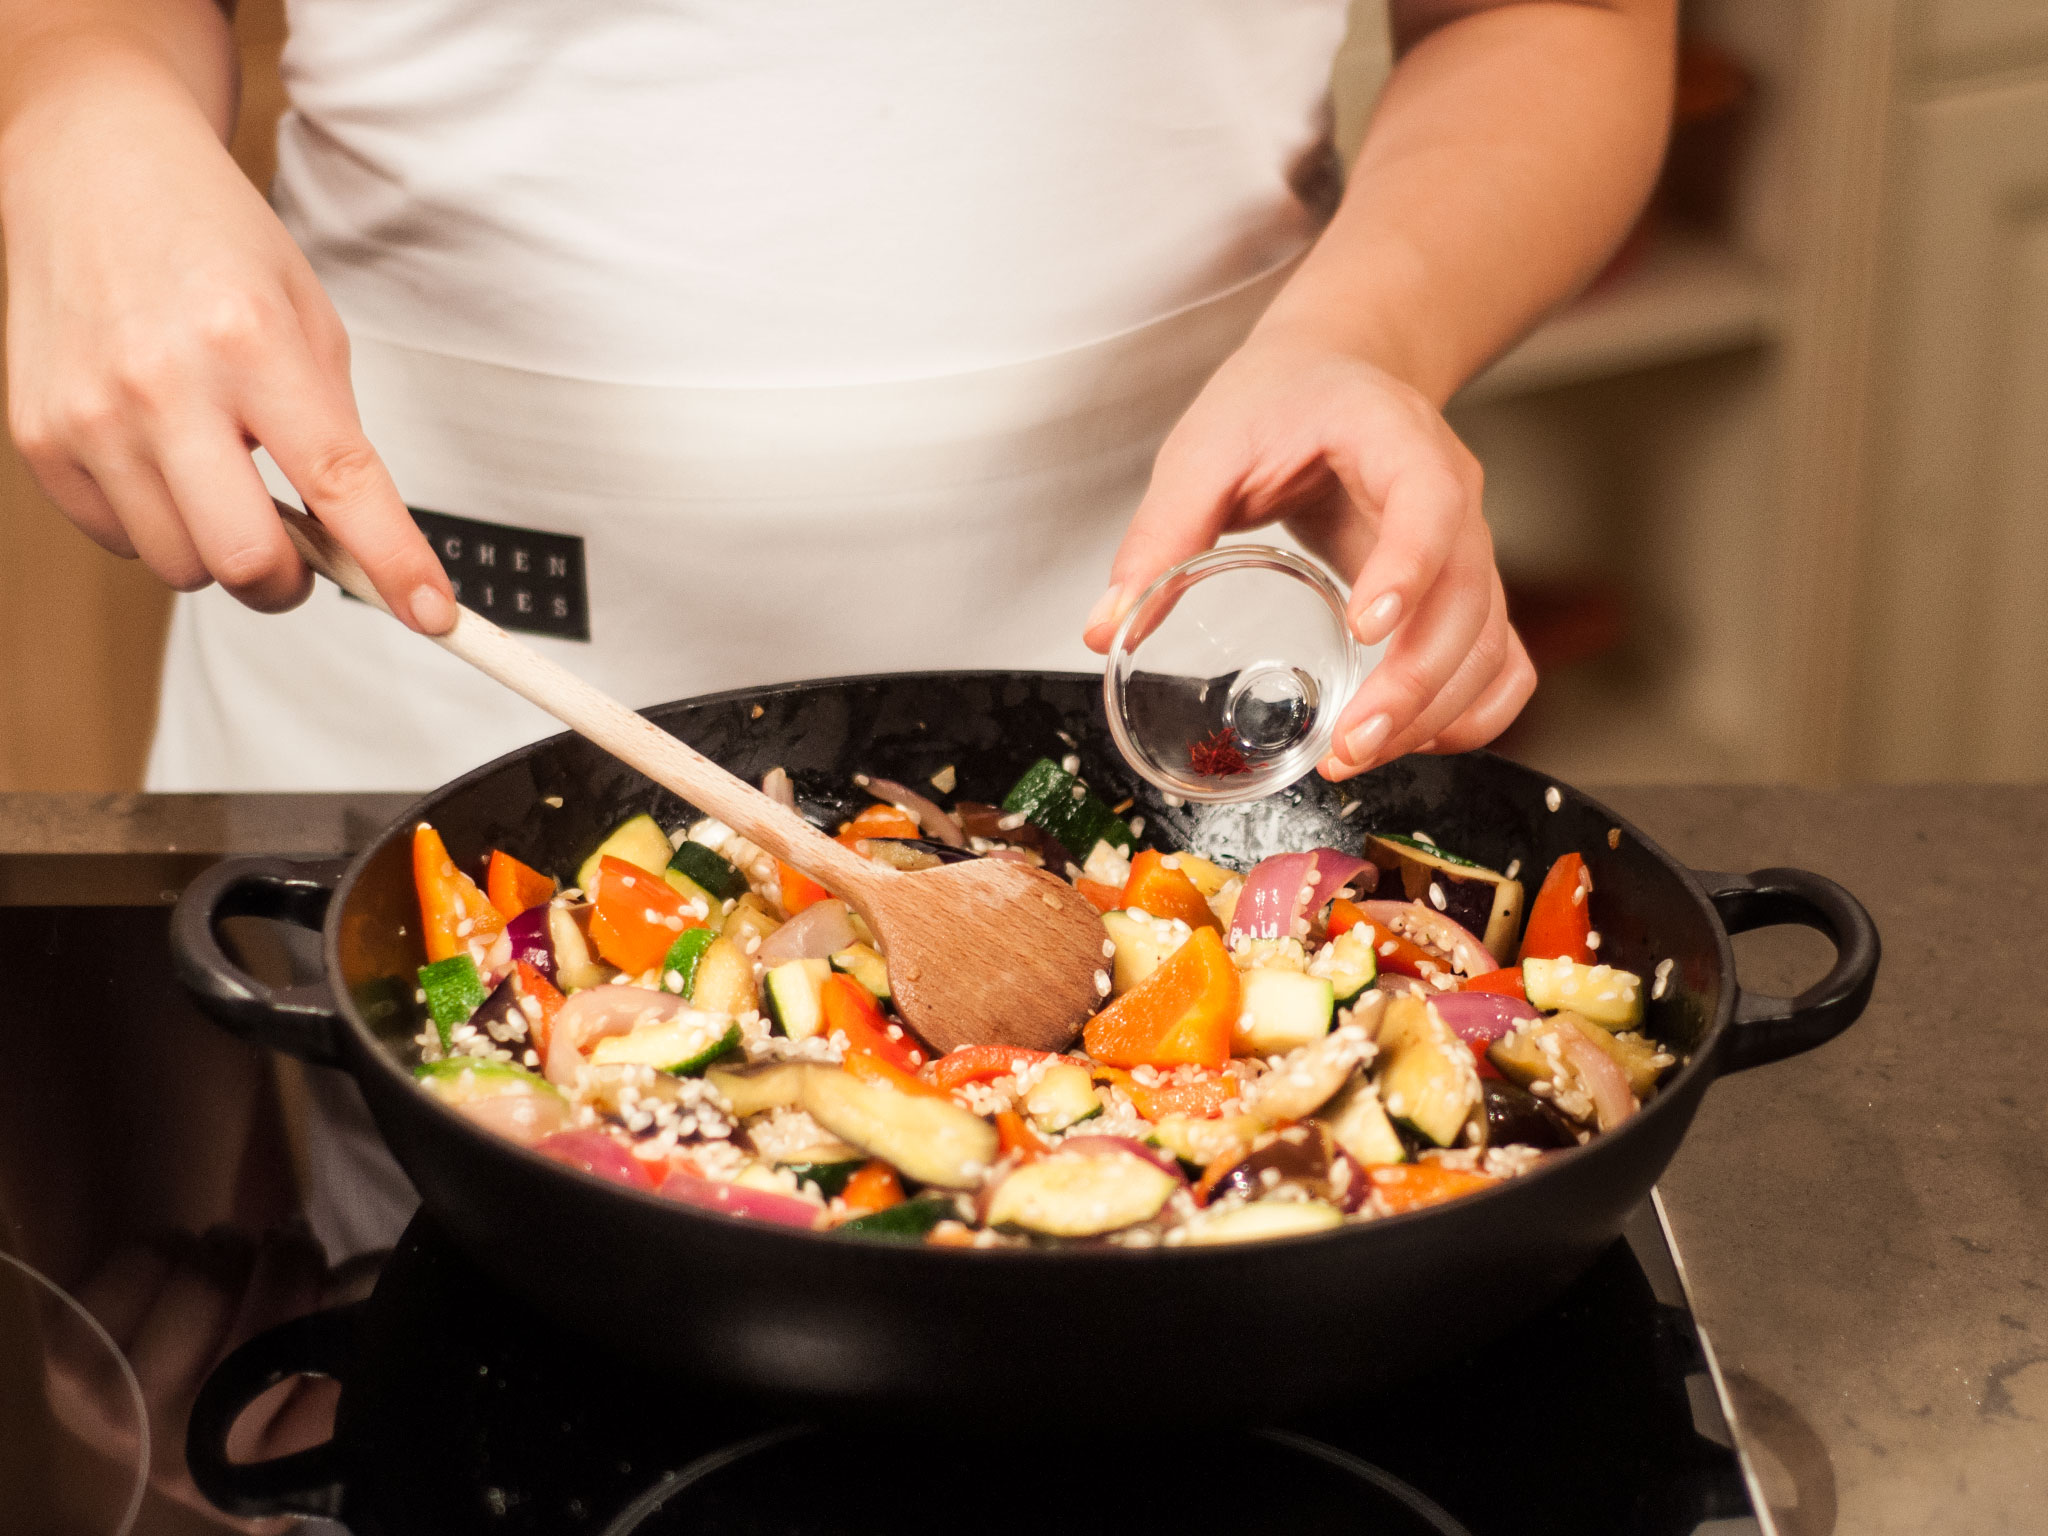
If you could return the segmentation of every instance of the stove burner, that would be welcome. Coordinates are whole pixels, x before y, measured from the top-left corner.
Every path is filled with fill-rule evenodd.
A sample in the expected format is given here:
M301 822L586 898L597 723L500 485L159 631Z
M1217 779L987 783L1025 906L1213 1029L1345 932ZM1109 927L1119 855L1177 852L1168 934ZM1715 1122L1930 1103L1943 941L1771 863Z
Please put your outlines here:
M610 1536L949 1536L967 1527L986 1536L1041 1536L1050 1528L1075 1536L1123 1536L1145 1530L1236 1532L1282 1530L1301 1536L1369 1531L1376 1536L1471 1536L1467 1529L1420 1492L1380 1468L1317 1440L1278 1429L1218 1437L1206 1444L1133 1442L1115 1447L1049 1444L1040 1452L1024 1446L927 1448L908 1456L902 1440L794 1426L771 1431L707 1453L659 1481L604 1529Z

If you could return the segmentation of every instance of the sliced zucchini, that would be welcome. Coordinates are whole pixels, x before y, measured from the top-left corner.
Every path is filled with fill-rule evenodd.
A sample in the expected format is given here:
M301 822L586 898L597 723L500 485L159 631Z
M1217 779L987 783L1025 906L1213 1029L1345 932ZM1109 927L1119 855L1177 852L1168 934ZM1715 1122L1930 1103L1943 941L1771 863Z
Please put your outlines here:
M907 1094L836 1069L819 1069L804 1080L802 1105L825 1128L848 1143L887 1162L917 1182L950 1189L975 1188L996 1159L999 1139L994 1126L950 1101Z
M706 947L696 966L691 997L693 1004L703 1011L737 1016L757 1009L753 964L728 932L720 935Z
M1518 881L1410 838L1392 835L1376 835L1368 839L1364 853L1382 872L1378 894L1381 898L1423 901L1468 929L1502 963L1511 955L1522 912L1523 888ZM1389 888L1398 880L1399 893ZM1442 899L1431 893L1433 885Z
M747 891L747 882L740 870L720 853L702 843L687 838L675 846L666 863L667 870L679 874L717 899L714 904L739 897Z
M1188 1245L1206 1245L1270 1239L1330 1230L1342 1224L1344 1215L1335 1206L1316 1200L1263 1200L1200 1214L1180 1229L1179 1241Z
M485 1001L488 994L477 966L466 953L422 966L418 972L419 989L425 993L425 1005L435 1025L443 1050L449 1048L454 1028L467 1021Z
M841 1194L854 1173L866 1164L866 1158L855 1158L849 1160L825 1162L778 1163L777 1167L792 1174L800 1183L814 1184L823 1197L829 1200Z
M671 1019L598 1040L589 1058L593 1065L646 1065L681 1076L701 1074L710 1064L739 1046L740 1028L729 1017L686 1010Z
M416 1066L412 1074L429 1091L451 1103L461 1103L511 1093L528 1093L560 1098L558 1090L537 1074L512 1063L464 1057L455 1057Z
M1128 1151L1076 1153L1055 1153L1013 1169L994 1189L986 1206L985 1223L1055 1237L1089 1237L1120 1230L1155 1217L1180 1186L1179 1179L1148 1159Z
M830 959L830 968L850 975L879 1000L887 1000L892 996L885 960L875 949L864 943L858 942L833 954Z
M957 1218L958 1213L949 1199L921 1196L843 1223L833 1230L869 1237L921 1243L940 1222Z
M1332 982L1293 970L1262 968L1244 972L1240 978L1241 1013L1232 1026L1232 1054L1267 1056L1295 1050L1329 1034L1334 1013L1334 994Z
M1361 1073L1319 1113L1337 1146L1361 1166L1406 1161L1406 1150L1388 1118L1375 1086Z
M828 1070L803 1062L771 1062L709 1067L704 1079L722 1098L735 1117L743 1119L778 1108L801 1107L806 1080L813 1073Z
M1052 759L1040 759L1026 770L1005 798L1002 808L1006 813L1024 813L1027 819L1061 843L1077 861L1086 857L1098 840L1106 841L1127 854L1135 844L1128 824L1114 814L1107 805Z
M1183 1115L1170 1115L1155 1124L1152 1139L1182 1162L1204 1168L1226 1158L1234 1161L1246 1154L1264 1127L1262 1122L1249 1115L1227 1115L1210 1118L1199 1118Z
M707 926L688 930L679 935L671 946L660 967L660 980L664 989L687 998L694 997L697 971L703 957L718 935Z
M1367 934L1370 925L1362 924L1348 930L1322 949L1309 966L1309 974L1326 978L1332 984L1335 1001L1340 1006L1351 1003L1378 979L1377 955Z
M1379 1043L1383 1053L1376 1083L1385 1112L1440 1147L1452 1147L1469 1118L1481 1105L1480 1083L1470 1050L1421 998L1397 997L1389 1001L1380 1026Z
M668 838L652 816L643 813L630 818L614 829L585 860L578 870L577 883L587 898L595 898L600 859L610 855L659 877L668 866L672 853Z
M663 881L681 898L686 912L715 931L722 926L724 919L723 902L674 868L662 872Z
M1639 1028L1644 1018L1641 978L1637 974L1603 964L1587 966L1566 958L1546 959L1532 958L1522 962L1524 987L1529 1003L1545 1011L1568 1009L1609 1032Z
M1092 1077L1088 1069L1077 1063L1062 1061L1050 1065L1024 1098L1023 1109L1037 1130L1050 1133L1061 1131L1101 1113L1101 1104L1095 1093Z
M1103 914L1104 927L1115 949L1112 971L1112 993L1119 996L1141 983L1192 936L1191 930L1181 921L1135 914L1121 908Z
M823 1029L821 990L832 969L825 959L807 958L788 961L769 970L764 980L763 991L768 1013L786 1036L799 1040L813 1038Z
M557 985L566 993L601 984L611 976L612 970L596 957L588 935L588 922L594 908L592 903L570 904L556 901L550 905L548 916L550 941L555 954Z

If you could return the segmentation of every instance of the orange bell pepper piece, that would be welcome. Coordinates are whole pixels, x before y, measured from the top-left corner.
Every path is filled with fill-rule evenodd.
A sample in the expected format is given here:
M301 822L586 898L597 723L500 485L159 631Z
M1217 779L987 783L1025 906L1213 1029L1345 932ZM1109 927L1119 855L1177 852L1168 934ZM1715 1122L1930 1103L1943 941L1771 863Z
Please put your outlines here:
M866 808L840 829L842 836L849 835L859 838L893 838L914 839L923 835L915 819L893 805L879 802Z
M881 1012L870 993L850 976L836 973L826 979L820 991L825 1035L844 1034L849 1056L862 1052L881 1060L906 1075L913 1074L926 1058L915 1040L903 1026L893 1023Z
M826 899L830 893L825 888L787 863L778 859L777 864L782 906L785 912L793 917L817 902Z
M544 904L554 895L556 881L495 848L491 853L487 869L486 890L491 903L508 921L530 908Z
M888 1163L872 1158L849 1178L840 1195L848 1210L856 1214L870 1214L903 1203L905 1195L897 1174Z
M1115 910L1122 905L1123 891L1116 886L1084 878L1076 881L1077 890L1100 912Z
M999 1156L1016 1156L1020 1163L1029 1162L1048 1154L1051 1148L1015 1110L999 1111L994 1118L999 1136Z
M1219 1068L1229 1059L1231 1027L1241 1008L1238 975L1215 927L1202 927L1149 977L1087 1023L1083 1039L1089 1055L1110 1066L1194 1064Z
M430 963L466 953L473 939L487 944L505 927L506 918L493 906L473 880L454 865L437 830L422 822L415 830L413 845L414 877L421 910L423 943Z
M1493 1186L1501 1181L1489 1176L1449 1169L1430 1163L1372 1165L1364 1171L1389 1212L1394 1214L1438 1204Z
M1581 855L1575 852L1562 856L1552 866L1531 906L1518 958L1569 959L1582 964L1596 964L1595 953L1587 941L1592 929L1590 906L1592 880Z
M843 1069L854 1076L895 1089L904 1094L953 1102L951 1094L867 1049L850 1049L842 1062Z
M526 961L515 961L519 993L535 999L540 1009L540 1019L528 1021L528 1032L536 1050L545 1058L548 1049L554 1020L565 1000L564 995L536 968Z
M1220 932L1221 926L1207 902L1190 879L1177 868L1165 864L1163 855L1150 849L1141 851L1132 858L1131 874L1121 895L1123 908L1141 910L1154 917L1184 921L1191 929L1205 927Z
M1239 1083L1234 1077L1219 1073L1190 1083L1173 1083L1148 1087L1133 1080L1126 1089L1140 1115L1154 1123L1175 1114L1196 1118L1213 1118L1225 1112L1239 1098Z
M1021 1065L1027 1067L1039 1061L1056 1059L1056 1054L992 1043L962 1047L946 1054L933 1063L930 1072L931 1081L939 1087L949 1091L970 1082L985 1081L1011 1074Z
M704 925L688 911L681 896L662 878L608 854L601 859L595 908L591 915L590 935L602 958L626 972L636 975L660 965L680 931Z
M1459 990L1473 992L1488 992L1526 1000L1526 995L1523 974L1519 967L1509 967L1488 972L1469 978L1462 983Z
M1366 920L1363 910L1356 904L1345 898L1339 897L1333 899L1329 905L1326 929L1328 937L1334 939Z

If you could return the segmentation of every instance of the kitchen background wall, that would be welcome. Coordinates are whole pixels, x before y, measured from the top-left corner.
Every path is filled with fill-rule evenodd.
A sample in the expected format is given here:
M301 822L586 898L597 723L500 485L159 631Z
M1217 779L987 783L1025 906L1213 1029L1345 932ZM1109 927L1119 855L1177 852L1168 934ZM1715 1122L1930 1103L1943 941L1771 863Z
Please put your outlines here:
M2042 777L2048 759L2048 447L2048 114L2048 0L1688 0L1680 128L1658 203L1606 276L1464 391L1450 416L1488 468L1488 506L1522 629L1544 665L1542 689L1503 747L1564 776L1591 781ZM45 504L12 450L0 455L0 789L120 789L139 783L169 597L142 569L101 554ZM279 0L243 0L237 22L246 71L237 159L267 185L283 26ZM1338 62L1339 142L1354 143L1385 54L1383 35L1362 28Z

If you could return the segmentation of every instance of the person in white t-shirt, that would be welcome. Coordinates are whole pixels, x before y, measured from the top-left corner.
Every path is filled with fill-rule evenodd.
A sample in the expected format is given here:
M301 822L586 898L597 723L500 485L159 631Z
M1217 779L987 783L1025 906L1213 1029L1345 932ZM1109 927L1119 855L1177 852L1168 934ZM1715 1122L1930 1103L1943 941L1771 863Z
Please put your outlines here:
M1346 24L1344 0L1048 0L1036 5L717 0L512 7L497 0L293 0L275 210L239 174L223 147L235 114L236 48L215 0L0 0L0 225L7 246L9 427L45 489L81 530L180 589L149 780L154 788L422 788L553 727L362 607L310 589L265 490L296 496L338 534L409 625L433 633L451 623L451 592L528 615L538 644L636 705L735 684L918 665L1047 665L1083 660L1151 576L1227 532L1279 521L1350 583L1356 633L1390 648L1346 713L1328 773L1341 778L1411 749L1458 750L1490 739L1522 706L1534 675L1505 615L1473 461L1439 414L1451 392L1600 267L1652 184L1670 101L1675 0L1391 0L1394 65L1339 201L1328 141L1328 70ZM514 589L485 558L537 559L549 549L558 589Z

